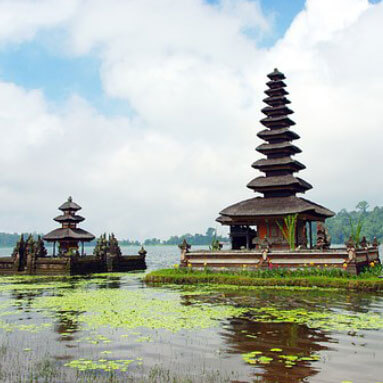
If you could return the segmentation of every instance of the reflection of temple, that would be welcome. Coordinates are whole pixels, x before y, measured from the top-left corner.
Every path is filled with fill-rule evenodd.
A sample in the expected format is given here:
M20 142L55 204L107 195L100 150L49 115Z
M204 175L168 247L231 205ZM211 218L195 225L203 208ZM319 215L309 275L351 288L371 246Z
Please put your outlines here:
M84 255L84 242L89 242L95 239L94 235L76 226L86 219L81 216L77 215L77 211L81 210L81 207L73 201L70 196L67 201L58 208L64 213L54 218L55 221L61 223L62 227L54 230L45 235L43 239L48 242L53 242L53 255L55 255L55 246L57 241L59 244L59 254L62 255L78 254L79 242L82 244L81 254Z
M293 383L307 381L303 379L316 375L319 371L316 367L317 361L306 361L298 362L291 367L286 367L283 359L278 356L283 355L288 355L304 357L309 357L314 355L318 355L318 352L328 350L325 344L332 342L331 337L323 332L293 323L269 323L253 322L249 320L232 320L229 326L222 334L229 347L229 352L244 354L256 351L262 352L262 356L270 357L274 359L268 364L256 364L257 368L254 368L254 374L260 382L267 383ZM269 351L274 348L278 348L282 350L281 352L275 352Z
M267 237L267 242L275 248L285 248L289 246L280 229L283 225L283 220L287 215L298 214L296 225L296 244L306 248L308 240L306 236L306 225L309 229L309 243L312 248L312 222L324 222L325 219L334 215L334 213L322 206L296 196L297 193L303 193L312 188L310 184L293 174L306 168L303 164L291 157L302 151L292 143L300 137L289 128L295 124L288 116L294 112L286 106L291 102L285 96L289 93L285 90L284 75L276 69L268 75L270 80L267 84L268 88L265 92L268 96L264 101L268 106L261 110L266 116L261 122L266 128L258 133L258 137L267 142L257 147L257 151L266 156L253 163L252 167L263 172L266 176L260 176L252 180L247 186L254 191L262 193L264 197L256 197L232 205L224 209L217 220L224 225L229 225L233 249L248 248L246 249L257 248Z

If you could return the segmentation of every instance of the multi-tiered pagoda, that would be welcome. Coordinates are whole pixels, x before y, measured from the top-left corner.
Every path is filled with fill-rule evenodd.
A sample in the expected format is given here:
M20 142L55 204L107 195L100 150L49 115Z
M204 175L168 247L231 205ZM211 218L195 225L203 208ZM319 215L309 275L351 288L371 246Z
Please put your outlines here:
M333 216L333 212L324 207L297 196L296 193L303 193L312 188L310 184L294 174L306 168L303 164L291 157L302 151L292 143L300 137L289 128L296 124L288 117L294 112L287 106L291 102L286 98L287 94L284 74L276 69L267 76L271 80L267 82L268 88L265 92L267 96L263 101L268 105L261 111L267 116L260 121L266 128L258 133L258 137L266 141L255 149L265 156L252 164L254 168L266 174L255 178L246 186L263 195L240 202L230 206L221 211L217 221L225 225L229 225L233 249L248 248L246 249L256 248L266 242L273 247L278 248L290 247L280 229L284 218L289 215L298 214L296 226L296 244L306 248L308 241L312 247L312 222L322 222L327 218ZM309 228L309 235L306 234L306 228Z
M43 237L45 241L54 243L54 254L55 252L55 243L59 242L59 253L63 255L70 254L78 254L79 242L82 244L82 254L83 252L83 246L84 242L89 242L96 238L94 235L76 226L86 219L76 213L82 208L73 201L70 196L67 201L58 208L64 213L53 219L63 226L50 232Z

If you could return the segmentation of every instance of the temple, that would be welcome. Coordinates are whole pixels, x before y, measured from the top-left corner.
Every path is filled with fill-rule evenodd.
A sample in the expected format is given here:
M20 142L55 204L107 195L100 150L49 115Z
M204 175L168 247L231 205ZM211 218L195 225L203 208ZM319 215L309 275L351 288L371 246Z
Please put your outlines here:
M41 275L63 275L86 274L105 272L122 272L146 269L146 250L142 247L135 255L123 255L117 239L112 232L108 237L105 233L99 237L91 255L86 255L84 249L84 243L90 242L96 239L94 235L78 227L78 224L84 221L83 217L76 213L82 208L70 198L58 208L63 213L53 219L62 226L37 239L30 235L25 242L23 234L20 238L10 256L0 257L0 274ZM49 255L45 247L44 241L53 244L53 251ZM58 252L55 251L58 242ZM78 251L81 244L81 253Z
M59 242L59 254L64 255L71 255L79 253L79 241L81 244L81 255L84 255L84 243L89 242L95 239L94 235L76 226L86 219L76 213L82 208L72 200L70 196L67 201L58 208L64 213L54 218L55 221L61 223L62 227L54 230L43 236L43 240L49 242L53 242L53 256L55 256L56 242Z
M299 193L304 193L313 187L307 182L294 174L306 168L303 164L291 157L302 151L292 143L301 137L289 128L296 124L288 117L294 112L287 106L291 102L286 98L287 94L284 74L275 69L268 77L266 97L263 101L268 105L261 110L267 116L260 121L266 129L260 131L257 136L266 142L255 149L265 157L253 162L252 167L264 173L266 175L257 177L248 183L247 187L263 195L239 202L222 210L217 221L224 225L229 225L233 249L251 248L258 248L266 242L274 248L286 248L290 247L281 230L285 217L297 213L296 224L296 246L312 248L312 222L324 222L326 218L333 216L333 212L322 206L295 195Z
M209 268L219 270L223 268L238 268L259 269L278 267L292 269L310 267L320 267L343 268L354 275L373 263L380 263L377 238L368 243L364 237L361 242L350 237L345 247L331 248L331 239L325 226L325 220L335 214L325 207L296 195L304 193L312 188L310 183L295 175L306 167L293 157L302 151L294 143L300 138L291 128L295 123L289 118L293 112L289 107L284 74L275 69L268 77L265 106L262 110L266 117L260 121L264 128L257 134L264 142L255 149L264 156L253 163L251 167L265 174L255 178L248 183L247 187L260 195L228 206L219 213L218 222L230 227L231 249L222 249L218 246L211 246L209 250L192 250L190 245L185 241L179 246L181 250L181 267Z

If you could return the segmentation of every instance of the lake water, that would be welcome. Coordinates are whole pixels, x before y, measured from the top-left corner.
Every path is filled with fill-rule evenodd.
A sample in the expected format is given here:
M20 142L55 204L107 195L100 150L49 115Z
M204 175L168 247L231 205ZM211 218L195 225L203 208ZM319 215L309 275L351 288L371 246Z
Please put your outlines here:
M188 383L192 382L333 383L349 382L374 383L383 382L383 295L319 289L303 289L215 287L147 287L142 280L142 274L107 274L90 277L0 277L0 382L84 383L89 382L149 382ZM149 270L171 266L179 261L179 249L173 246L148 247L147 261ZM135 254L139 248L127 247L123 253Z

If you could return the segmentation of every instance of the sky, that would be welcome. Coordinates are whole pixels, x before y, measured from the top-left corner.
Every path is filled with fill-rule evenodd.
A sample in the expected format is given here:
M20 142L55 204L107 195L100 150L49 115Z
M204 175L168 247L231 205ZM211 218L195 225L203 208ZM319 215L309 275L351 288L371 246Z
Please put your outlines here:
M231 204L255 195L245 184L260 174L249 165L261 156L253 149L261 143L255 134L263 128L259 123L268 73L276 67L285 73L296 124L293 128L302 138L296 144L304 151L295 157L308 167L298 175L315 187L303 196L338 212L342 208L352 209L360 200L367 200L371 206L383 205L382 148L383 109L381 105L383 88L383 4L376 0L77 0L0 0L0 209L0 231L11 232L32 231L45 233L57 225L51 219L59 214L57 207L71 195L83 208L81 212L87 219L81 226L97 235L103 232L115 232L119 238L141 239L152 237L166 238L174 234L204 232L210 226L227 233L215 220L221 210Z

